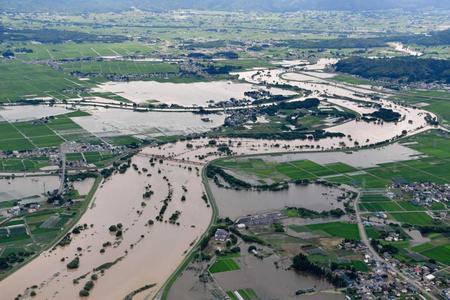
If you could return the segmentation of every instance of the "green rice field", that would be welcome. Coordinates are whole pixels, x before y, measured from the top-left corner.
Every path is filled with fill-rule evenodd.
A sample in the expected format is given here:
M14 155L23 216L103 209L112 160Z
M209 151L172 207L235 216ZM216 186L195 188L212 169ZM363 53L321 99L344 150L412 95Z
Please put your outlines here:
M209 272L214 273L225 272L229 271L238 270L240 269L239 265L231 258L222 258L224 259L219 258L209 269Z

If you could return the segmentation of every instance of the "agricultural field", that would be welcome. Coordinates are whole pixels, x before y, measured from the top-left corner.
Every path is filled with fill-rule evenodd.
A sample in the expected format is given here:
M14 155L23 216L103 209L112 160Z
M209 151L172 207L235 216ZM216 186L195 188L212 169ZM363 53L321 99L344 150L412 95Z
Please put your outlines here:
M358 170L353 167L343 163L333 163L324 165L320 165L310 160L304 160L281 163L276 163L266 162L260 159L247 158L249 159L229 160L219 160L214 164L227 169L234 170L250 174L258 177L262 179L270 179L275 181L290 180L300 180L307 179L312 180L331 175L352 172Z
M30 150L34 148L56 147L66 141L71 141L84 142L94 144L98 144L102 142L97 138L82 128L65 115L61 115L51 118L48 122L37 121L15 122L16 123L0 122L0 150ZM75 112L71 115L79 116L83 113Z
M13 172L26 171L36 171L41 168L46 167L50 165L49 159L46 157L34 157L36 158L24 159L11 158L7 159L0 159L0 171L9 171Z
M68 43L56 44L35 44L27 45L27 48L32 49L31 53L17 53L17 59L23 61L40 60L53 59L55 60L81 58L94 58L118 56L141 55L150 55L155 53L155 47L147 44L134 42L112 43L90 42L82 43L66 42Z
M393 213L390 213L390 215L393 219L402 223L414 225L425 226L430 226L436 224L433 220L427 213L423 212L397 212Z
M394 201L390 201L386 202L377 201L379 202L367 202L360 204L360 209L371 212L377 212L396 211L400 211L404 210Z
M80 81L74 77L58 71L44 65L24 63L17 61L8 61L0 60L0 89L2 92L0 96L0 102L15 102L20 100L38 98L47 98L49 97L61 100L65 100L74 96L73 92L69 91L85 87L90 87L91 83Z
M447 239L445 244L440 244L440 242L435 241L423 244L412 248L413 251L421 254L427 257L445 265L450 265L450 258L448 254L450 251L450 244L448 240L449 239Z
M137 74L162 73L170 73L174 74L179 72L180 70L177 64L170 63L148 62L122 61L96 61L92 62L63 63L61 66L66 73L79 72L89 74L97 74L106 75L111 74L118 75Z
M66 156L67 161L81 161L86 163L95 165L97 167L104 167L108 165L118 157L108 152L104 152L92 151L90 152L85 152L67 153Z
M295 225L291 225L290 228L295 231L301 232L306 230L307 231L311 231L320 235L322 235L347 239L358 240L360 239L358 229L356 224L347 223L341 222L333 222L329 223L317 224L301 226Z
M384 195L380 194L362 194L360 198L360 202L376 202L381 201L383 202L388 201L392 200Z
M238 264L231 258L220 258L209 268L209 272L214 273L226 272L230 271L239 270L240 268Z
M118 146L131 145L139 145L143 142L141 140L136 138L132 136L114 136L116 137L111 137L105 138L110 144Z

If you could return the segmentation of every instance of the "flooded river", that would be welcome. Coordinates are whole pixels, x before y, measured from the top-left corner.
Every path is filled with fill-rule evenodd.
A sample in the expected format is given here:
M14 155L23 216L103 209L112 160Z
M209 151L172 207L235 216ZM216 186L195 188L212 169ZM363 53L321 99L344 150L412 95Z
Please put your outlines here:
M141 174L131 168L124 174L114 175L99 188L90 207L80 220L80 224L88 224L90 228L74 236L72 243L68 246L43 253L37 258L10 276L0 282L3 299L13 299L19 294L26 294L25 289L35 284L40 287L36 290L38 299L78 299L78 293L87 279L80 279L80 284L74 284L73 280L87 273L92 274L94 268L119 260L99 277L91 294L92 299L122 299L130 292L148 284L157 284L154 288L139 294L136 299L154 295L161 285L180 263L193 242L206 230L211 216L211 211L201 198L203 190L200 179L195 172L171 163L151 167L147 156L134 156L133 161L139 168L148 168L152 176ZM178 221L180 225L156 222L155 218L163 205L162 202L168 195L170 189L174 195L168 205L164 219L168 219L177 210L181 212ZM123 238L117 239L109 232L108 227L118 223L123 223ZM67 270L66 263L80 254L80 267L75 270ZM150 184L154 193L148 201L143 199L144 188ZM105 253L99 253L105 242L112 242L112 247L105 247ZM149 220L154 220L155 224L151 226L147 225ZM184 194L186 201L179 200ZM66 258L65 262L60 260Z

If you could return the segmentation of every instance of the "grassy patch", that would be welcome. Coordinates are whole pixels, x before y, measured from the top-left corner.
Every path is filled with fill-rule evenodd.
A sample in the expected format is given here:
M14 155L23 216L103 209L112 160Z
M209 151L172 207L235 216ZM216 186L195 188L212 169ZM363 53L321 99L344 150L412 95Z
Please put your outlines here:
M402 211L403 209L394 201L386 201L380 202L365 202L360 204L361 208L367 211L372 212L394 211Z
M444 244L446 245L442 245L428 249L424 250L420 252L421 254L426 256L439 262L446 265L450 265L450 244Z
M396 220L402 223L405 223L413 225L421 225L425 226L429 225L433 225L434 223L433 219L427 214L424 212L405 212L403 213L390 213L391 216Z
M383 195L379 194L364 194L360 197L360 201L363 202L368 202L385 201L390 201L391 199Z
M402 207L405 211L424 211L427 210L423 207L416 205L413 204L408 201L398 201L397 204Z
M87 112L79 110L78 110L65 114L66 117L72 118L77 117L90 116L91 114Z
M81 86L88 86L88 83L82 82L71 76L62 72L57 71L47 66L36 64L26 64L16 60L12 61L0 60L0 89L2 92L0 96L0 102L15 102L22 99L30 99L40 97L54 97L61 100L70 98L70 96L63 91L78 88Z
M138 139L132 136L128 136L122 136L110 137L106 139L108 142L114 145L120 146L123 145L130 145L134 144L137 145L141 144L141 140Z
M334 237L345 238L355 240L359 240L360 238L358 228L356 224L347 223L343 222L330 222L332 223L315 224L302 226L296 225L290 225L289 227L293 230L299 232L303 231L308 230L321 234Z
M238 270L241 268L239 266L233 259L229 258L226 258L222 259L218 259L209 269L210 272L213 273L225 272L229 271Z

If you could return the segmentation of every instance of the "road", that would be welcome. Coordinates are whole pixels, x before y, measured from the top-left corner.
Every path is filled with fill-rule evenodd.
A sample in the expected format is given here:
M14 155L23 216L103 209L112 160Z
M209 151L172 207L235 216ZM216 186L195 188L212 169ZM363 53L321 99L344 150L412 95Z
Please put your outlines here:
M60 181L60 185L58 190L58 194L61 195L62 195L64 191L64 187L66 170L66 160L65 145L63 142L60 146L61 164L61 172L60 177L61 177Z
M404 274L389 262L383 259L375 250L370 243L365 230L360 213L359 206L359 201L361 193L358 193L358 195L354 202L354 206L357 223L361 241L366 245L372 256L377 262L382 264L386 264L390 271L394 274L398 275L402 281L406 282L414 287L428 299L438 300L438 298L424 289L424 287L419 284L416 280L410 278Z

